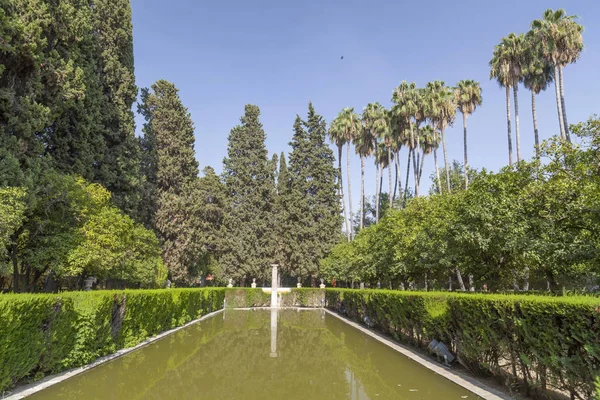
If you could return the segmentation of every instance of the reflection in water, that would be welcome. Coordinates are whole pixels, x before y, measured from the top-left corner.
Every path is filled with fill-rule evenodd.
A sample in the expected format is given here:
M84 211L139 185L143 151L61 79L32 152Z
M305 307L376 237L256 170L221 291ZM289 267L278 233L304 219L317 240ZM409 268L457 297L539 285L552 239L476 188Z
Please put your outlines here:
M119 358L32 396L31 400L72 399L90 400L101 399L123 400L148 399L239 399L257 400L266 398L291 400L302 399L365 400L388 399L459 399L463 398L476 399L475 395L438 376L357 330L319 310L273 310L225 311L222 317L214 317L193 325L146 347Z

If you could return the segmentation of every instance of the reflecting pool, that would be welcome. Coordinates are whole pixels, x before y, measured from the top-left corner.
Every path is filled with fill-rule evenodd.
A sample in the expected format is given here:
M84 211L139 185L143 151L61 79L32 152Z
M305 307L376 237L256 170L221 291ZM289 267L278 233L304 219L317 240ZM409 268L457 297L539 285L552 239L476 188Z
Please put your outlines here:
M152 399L242 399L246 400L281 399L289 400L320 399L376 400L387 399L478 399L479 397L425 368L345 323L321 310L288 310L229 310L181 330L150 345L88 371L31 396L31 400L71 399L85 400L100 399L123 400Z

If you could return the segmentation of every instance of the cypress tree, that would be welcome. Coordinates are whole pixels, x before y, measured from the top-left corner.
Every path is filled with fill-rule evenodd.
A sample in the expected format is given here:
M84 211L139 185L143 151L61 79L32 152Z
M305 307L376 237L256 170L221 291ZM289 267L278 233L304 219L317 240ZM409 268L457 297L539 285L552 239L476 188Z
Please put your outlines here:
M333 153L325 141L326 125L322 117L315 112L313 105L309 103L307 120L302 122L298 115L294 125L294 135L291 143L292 151L290 155L290 188L288 210L290 241L287 245L290 249L290 263L293 268L292 274L303 279L310 277L312 285L319 272L319 260L325 257L338 240L342 221L340 217L341 212L337 194L337 170L334 165L335 159Z
M274 171L265 146L266 135L259 120L260 110L256 105L245 105L245 112L240 124L232 129L229 135L228 154L224 161L223 180L225 184L228 199L227 210L223 223L224 251L220 261L228 277L243 285L252 278L263 280L268 277L269 264L275 260L274 219L275 190L274 183Z
M161 241L164 261L169 271L172 280L180 284L189 284L197 271L198 263L203 251L201 239L198 233L201 231L202 211L198 198L199 192L198 167L194 152L194 127L188 112L179 99L178 91L173 84L164 80L158 80L150 89L142 89L142 104L138 107L145 119L143 143L148 154L144 159L146 178L148 185L144 206L151 210L146 223L152 223Z

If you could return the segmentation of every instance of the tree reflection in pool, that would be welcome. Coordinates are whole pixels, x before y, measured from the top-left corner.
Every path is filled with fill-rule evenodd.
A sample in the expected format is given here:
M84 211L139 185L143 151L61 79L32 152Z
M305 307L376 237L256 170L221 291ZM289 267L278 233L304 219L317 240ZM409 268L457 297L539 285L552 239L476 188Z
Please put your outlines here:
M155 399L287 399L345 399L354 400L397 399L478 399L476 395L458 386L321 310L296 310L286 309L276 311L272 318L270 310L229 310L181 330L150 345L53 386L30 397L31 400L69 399L78 400L107 399L118 400Z

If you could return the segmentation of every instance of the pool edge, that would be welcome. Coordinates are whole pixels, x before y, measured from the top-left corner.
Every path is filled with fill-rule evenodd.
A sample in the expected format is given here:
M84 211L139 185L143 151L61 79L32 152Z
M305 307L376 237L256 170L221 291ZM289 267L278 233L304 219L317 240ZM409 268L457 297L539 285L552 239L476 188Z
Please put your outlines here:
M115 359L153 343L180 330L223 312L226 309L222 308L207 314L206 314L195 320L189 322L181 326L160 333L132 347L119 350L116 352L99 358L92 362L81 367L75 368L52 375L46 377L39 381L15 387L7 397L0 395L0 399L5 400L20 400L68 379Z
M486 400L513 400L514 398L483 383L474 378L458 372L446 368L439 364L429 360L409 347L395 342L379 333L364 327L357 323L341 315L326 308L323 308L328 314L333 316L355 328L372 338L384 344L435 373L468 390L474 394Z

